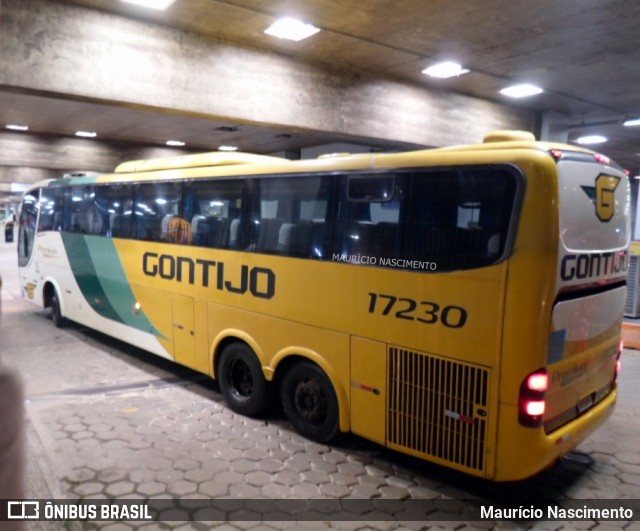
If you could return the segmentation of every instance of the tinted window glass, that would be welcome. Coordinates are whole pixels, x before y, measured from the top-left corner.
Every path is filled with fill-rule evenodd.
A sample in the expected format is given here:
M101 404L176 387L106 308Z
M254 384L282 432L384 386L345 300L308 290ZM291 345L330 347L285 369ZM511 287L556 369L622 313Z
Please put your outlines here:
M378 265L387 259L397 258L401 253L403 231L400 221L406 194L407 175L399 175L394 178L387 176L350 177L347 181L346 190L342 179L335 236L332 247L332 260L351 261L348 257L364 257L367 264Z
M23 266L27 265L32 254L36 231L38 212L38 198L39 190L25 193L22 205L19 221L19 230L18 249L19 265Z
M104 215L98 209L95 203L95 191L93 186L82 187L80 186L76 186L66 189L65 198L65 214L63 224L63 230L83 234L98 235L102 233L105 225Z
M348 198L352 201L389 201L393 197L394 191L394 176L362 176L358 175L349 177L348 184Z
M323 176L313 177L260 179L257 183L257 203L252 226L256 229L253 234L253 249L259 252L280 254L289 256L313 258L323 258L326 229L327 208L330 188L330 177Z
M434 262L438 271L473 268L489 265L500 259L504 253L516 192L516 179L510 171L498 169L463 169L449 171L414 174L404 241L403 259Z
M64 204L64 189L52 187L42 189L40 201L40 215L38 223L38 231L61 231L63 226Z
M395 178L367 176L359 182L353 177L349 178L346 185L342 184L339 196L337 224L331 248L331 259L335 261L428 271L443 271L481 267L495 263L503 257L516 194L516 178L510 171L503 169L470 168L455 170L396 173ZM354 191L354 182L357 182L358 192ZM379 183L372 182L377 178Z
M192 226L194 245L218 248L240 248L242 238L242 202L244 186L244 182L239 180L229 181L210 180L212 181L196 181L188 184L185 189L185 216Z
M176 242L179 238L183 244L190 240L187 230L183 235L182 231L185 227L184 220L181 216L180 207L180 192L181 188L178 183L149 183L136 186L134 192L134 206L132 224L133 237L141 240Z
M128 185L111 185L107 186L95 186L95 201L97 209L103 216L102 235L117 238L126 238L130 236L131 230L131 223L133 207L132 194L132 186Z

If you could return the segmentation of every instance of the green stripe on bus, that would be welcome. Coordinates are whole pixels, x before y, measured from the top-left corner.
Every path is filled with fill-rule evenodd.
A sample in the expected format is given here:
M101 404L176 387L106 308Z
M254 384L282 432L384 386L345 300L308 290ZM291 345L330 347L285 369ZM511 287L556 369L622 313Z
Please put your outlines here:
M115 247L111 239L97 236L88 236L71 233L62 233L62 237L74 276L84 297L91 307L101 316L124 324L145 332L167 339L151 322L143 312L133 314L132 309L136 299L132 291Z
M87 176L56 179L49 182L48 186L58 186L81 185L92 185L97 183L99 176L95 175L91 175Z

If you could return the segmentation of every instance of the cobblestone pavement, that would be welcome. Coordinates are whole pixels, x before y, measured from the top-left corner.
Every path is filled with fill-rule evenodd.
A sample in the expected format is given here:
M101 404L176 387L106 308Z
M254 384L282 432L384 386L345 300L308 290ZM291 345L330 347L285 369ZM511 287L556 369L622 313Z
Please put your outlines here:
M75 499L200 498L279 499L452 500L435 508L428 521L333 521L330 514L319 514L318 521L209 521L185 523L188 515L178 513L174 522L35 522L28 529L210 529L418 529L428 527L454 529L524 528L555 529L640 529L639 522L541 522L522 524L510 522L447 521L448 512L464 511L464 505L453 500L476 498L488 503L505 500L525 503L537 497L565 499L639 499L640 491L639 414L640 353L628 350L623 355L620 401L612 419L555 468L526 481L504 485L479 480L387 450L351 435L344 437L339 444L329 446L313 443L296 434L278 410L255 420L236 415L227 408L215 383L193 372L77 325L60 330L53 327L48 314L20 300L14 256L8 243L0 245L0 273L4 278L0 340L2 362L19 373L25 385L28 447L28 497L35 498Z

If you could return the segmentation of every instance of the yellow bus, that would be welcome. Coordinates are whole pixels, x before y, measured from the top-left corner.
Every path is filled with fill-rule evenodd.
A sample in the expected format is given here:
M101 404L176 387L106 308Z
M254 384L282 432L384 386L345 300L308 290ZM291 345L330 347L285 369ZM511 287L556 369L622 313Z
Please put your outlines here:
M297 161L257 155L215 153L122 163L112 175L62 178L38 184L25 194L20 214L18 250L22 296L43 308L50 308L56 327L70 319L216 378L229 408L244 415L257 415L278 398L291 425L309 439L328 442L341 432L351 432L385 446L477 476L503 481L528 477L552 465L609 417L616 400L629 238L629 188L627 175L604 156L573 146L536 142L528 132L493 132L482 144L390 154L342 155Z

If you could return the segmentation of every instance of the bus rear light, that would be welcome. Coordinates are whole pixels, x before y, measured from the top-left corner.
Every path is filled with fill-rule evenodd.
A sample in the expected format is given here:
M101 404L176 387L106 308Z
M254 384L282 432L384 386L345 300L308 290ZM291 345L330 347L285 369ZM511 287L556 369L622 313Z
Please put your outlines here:
M542 416L545 411L545 401L543 400L541 401L531 401L525 402L525 408L526 414L532 417Z
M519 421L522 426L536 428L542 426L544 411L545 413L545 394L548 388L548 374L546 368L542 368L528 375L523 381L520 388L519 405Z
M620 371L621 367L621 356L624 349L624 344L623 339L621 339L619 345L619 350L616 357L616 363L615 372L613 378L614 383L616 381Z
M548 375L545 371L544 373L537 372L532 374L527 378L526 382L526 386L529 390L533 391L537 391L546 392L548 385Z

